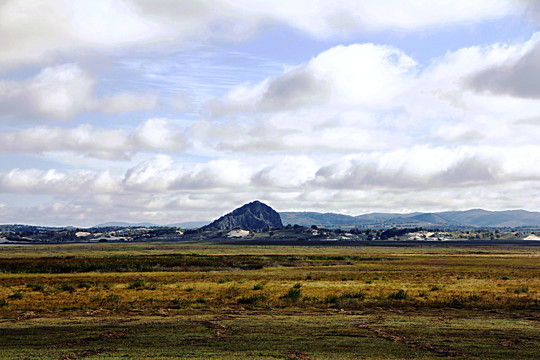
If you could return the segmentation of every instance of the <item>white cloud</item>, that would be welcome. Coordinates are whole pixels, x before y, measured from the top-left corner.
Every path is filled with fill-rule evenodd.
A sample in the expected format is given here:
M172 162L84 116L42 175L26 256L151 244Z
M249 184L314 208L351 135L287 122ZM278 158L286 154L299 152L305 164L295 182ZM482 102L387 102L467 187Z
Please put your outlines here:
M510 62L519 61L535 48L538 36L534 35L529 41L512 45L498 44L465 48L446 55L421 69L414 60L396 48L370 44L354 44L346 47L340 46L324 51L306 64L286 71L276 78L269 78L253 85L242 85L232 89L220 102L216 112L216 101L210 105L214 114L224 117L218 122L202 121L191 128L191 134L200 143L215 149L240 152L275 151L311 151L332 153L378 151L390 151L398 147L411 147L418 144L445 144L452 147L461 144L487 145L495 142L506 146L534 143L539 129L534 127L526 129L518 120L539 118L538 99L525 99L496 94L480 93L471 90L467 85L470 78L481 71Z
M253 111L272 112L290 110L295 110L301 107L317 107L329 105L344 107L361 107L368 108L387 107L390 100L409 86L414 78L416 66L415 61L398 49L393 47L368 43L334 47L318 55L308 63L292 70L287 71L279 77L265 80L252 86L241 85L231 90L222 101L215 101L209 104L211 112L218 115L225 115L239 111Z
M110 160L127 160L137 153L146 152L157 152L166 151L172 153L181 153L187 146L187 141L182 128L174 127L168 119L149 119L130 132L122 129L114 130L95 128L87 124L68 129L59 127L40 126L12 132L0 132L0 153L34 153L41 154L51 152L70 152L87 157Z
M186 147L186 139L182 131L174 126L166 119L150 119L136 128L131 137L133 143L132 147L133 151L139 150L142 151L156 151L165 150L169 152L176 153L182 152Z
M88 107L92 110L114 114L125 112L146 111L155 109L159 104L159 93L150 91L143 94L137 94L126 91L102 97L94 100L92 105Z
M275 163L255 173L251 180L255 185L264 187L277 188L283 187L294 188L301 187L314 179L318 167L316 162L312 159L305 156L286 156Z
M60 51L64 51L82 46L91 47L110 47L145 42L160 36L162 30L159 25L145 19L138 14L129 6L129 2L122 1L94 0L83 1L55 0L48 1L34 0L21 1L15 0L5 0L0 5L0 43L4 44L0 58L0 68L20 65L22 63L40 61Z
M0 6L0 43L5 44L0 59L0 67L13 66L26 62L40 61L61 51L70 51L81 47L93 49L149 44L158 41L168 42L181 40L224 39L233 40L244 39L254 33L265 24L278 23L284 24L318 38L338 37L365 31L371 32L395 29L402 30L412 30L449 25L473 23L519 13L524 9L509 0L471 0L458 2L447 0L432 1L416 0L387 0L360 2L353 0L333 1L321 0L275 1L255 2L250 0L216 1L198 0L183 1L163 0L83 0L74 2L66 0L52 0L44 2L39 0L4 0ZM525 8L534 9L532 2L525 2Z
M317 37L326 37L343 35L362 30L366 31L378 31L392 29L409 30L450 24L476 22L480 20L498 18L518 11L510 1L498 0L491 1L473 0L458 2L449 0L429 1L407 0L385 0L362 2L350 0L328 2L323 0L277 1L268 1L263 3L246 0L237 0L232 3L240 6L248 13L266 15L276 20L281 21Z
M245 156L241 159L220 159L199 163L185 163L175 160L171 156L159 154L142 161L119 174L108 171L69 171L26 169L15 169L1 176L4 191L27 192L61 193L63 188L68 193L90 194L95 193L149 192L172 193L188 191L231 189L278 191L345 189L361 190L380 189L395 191L406 189L419 189L458 188L471 185L492 185L540 179L540 151L538 146L505 147L485 146L480 147L464 146L456 148L418 146L382 152L369 152L337 158L325 156Z
M4 192L21 193L60 194L77 194L90 192L92 191L103 192L118 191L118 181L111 178L108 172L100 173L95 173L88 171L82 171L71 173L64 172L53 169L45 171L34 169L14 169L1 177L0 184L1 188Z
M242 84L206 104L209 116L196 120L192 112L179 128L176 121L156 117L142 123L124 122L118 130L111 123L102 128L77 123L74 128L43 126L0 132L0 152L7 154L38 154L77 159L61 170L11 169L0 175L0 192L14 194L36 194L55 198L47 205L16 209L6 201L0 212L9 207L15 217L46 221L75 220L92 224L105 217L121 220L170 222L211 218L258 197L279 209L339 211L355 214L378 210L436 210L475 207L530 207L528 200L540 194L539 101L537 85L527 69L537 70L538 35L523 43L475 46L444 54L425 67L416 63L412 56L393 46L367 43L332 47L277 76ZM26 1L4 1L0 7L0 42L5 45L0 56L0 71L29 63L52 64L73 59L105 49L133 65L126 73L148 65L157 50L178 51L184 41L241 41L271 24L272 29L285 25L317 38L345 39L352 34L392 30L415 30L476 23L522 12L523 6L510 1L411 1L386 0L374 2L342 1L178 1L174 0L92 1ZM75 63L48 67L24 80L0 80L0 115L11 125L20 120L70 120L85 112L117 113L158 109L161 94L150 90L137 93L119 91L114 66L107 80L112 92L104 92L96 77ZM187 111L210 94L201 82L184 84L171 71L180 72L181 64L159 70L159 78L125 79L126 83L156 89L167 76L164 110ZM130 58L150 48L153 53L139 62ZM34 67L24 67L8 76L19 79ZM229 77L220 83L222 89L235 81ZM106 59L95 68L105 69L109 65ZM218 60L212 66L226 66ZM106 170L69 170L89 168Z
M175 93L168 99L168 103L173 107L175 111L180 112L184 112L193 110L194 106L192 96L188 92L184 91L180 91Z
M89 73L80 68L77 64L70 63L44 68L38 75L23 81L10 81L0 80L0 114L9 118L39 120L43 118L65 121L70 119L82 112L91 111L99 111L107 113L113 113L154 109L158 104L159 96L152 92L140 95L129 92L123 92L99 97L94 94L94 88L96 81Z
M145 161L130 169L124 175L122 182L129 189L143 191L162 191L167 189L174 180L181 173L181 169L173 169L173 159L169 156L160 154L153 158Z
M72 117L86 108L89 98L91 98L95 81L91 76L74 64L65 64L60 66L45 68L36 76L25 81L18 82L14 81L0 81L0 115L15 118L22 118L44 117L65 120Z
M421 147L399 149L391 152L377 152L344 156L340 159L302 156L273 156L264 158L245 156L241 159L220 159L198 164L176 161L168 155L158 155L147 159L119 174L111 171L72 171L25 169L14 169L0 176L0 191L6 193L55 195L55 203L26 208L27 214L21 215L22 209L13 209L8 202L5 207L12 209L8 217L24 216L28 219L50 220L49 226L60 221L91 225L101 221L105 212L111 219L167 223L191 220L212 219L247 201L258 199L271 203L278 211L303 210L336 211L354 214L370 211L403 211L461 209L481 206L486 208L531 207L528 201L531 195L540 193L537 182L540 177L540 152L538 147L505 148L495 147L488 148L462 147L457 149ZM51 214L57 214L56 219L50 219ZM78 217L70 217L70 213L76 213Z

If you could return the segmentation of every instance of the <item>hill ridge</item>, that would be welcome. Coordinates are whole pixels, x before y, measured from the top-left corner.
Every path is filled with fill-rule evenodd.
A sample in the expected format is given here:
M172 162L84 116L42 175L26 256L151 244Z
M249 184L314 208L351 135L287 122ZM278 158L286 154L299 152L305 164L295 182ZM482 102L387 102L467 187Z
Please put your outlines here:
M400 213L385 213L377 212L353 216L334 213L302 212L284 212L280 213L285 224L296 224L306 226L313 225L332 228L372 227L376 226L385 227L403 227L407 226L412 227L420 226L425 227L508 227L540 226L540 212L529 211L521 209L493 211L482 209L471 209L459 211L424 212Z

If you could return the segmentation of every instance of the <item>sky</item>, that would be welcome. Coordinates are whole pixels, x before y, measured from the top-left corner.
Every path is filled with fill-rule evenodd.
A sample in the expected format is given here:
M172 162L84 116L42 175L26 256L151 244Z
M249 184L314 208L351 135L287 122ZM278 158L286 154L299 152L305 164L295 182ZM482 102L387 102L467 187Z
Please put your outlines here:
M462 210L477 208L493 210L520 209L540 211L540 1L532 0L226 0L2 0L0 8L0 223L85 227L109 221L142 222L165 224L213 219L257 198L279 211L316 211L359 215L364 213Z

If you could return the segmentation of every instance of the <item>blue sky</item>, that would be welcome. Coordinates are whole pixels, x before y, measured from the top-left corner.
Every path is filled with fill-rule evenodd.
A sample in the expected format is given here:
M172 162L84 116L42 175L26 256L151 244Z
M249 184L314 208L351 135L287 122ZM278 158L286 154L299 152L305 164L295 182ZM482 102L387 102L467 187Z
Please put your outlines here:
M0 223L89 226L106 221L151 222L161 224L211 219L256 198L281 211L314 211L348 213L462 210L473 208L539 210L540 180L540 37L538 30L540 7L532 0L470 0L464 1L383 0L375 2L341 1L156 0L5 1L0 4L0 202Z

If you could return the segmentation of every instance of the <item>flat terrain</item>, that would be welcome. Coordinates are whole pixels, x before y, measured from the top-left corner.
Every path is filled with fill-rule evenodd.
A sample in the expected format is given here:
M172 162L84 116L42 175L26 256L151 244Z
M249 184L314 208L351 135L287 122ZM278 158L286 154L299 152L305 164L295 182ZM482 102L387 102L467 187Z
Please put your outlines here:
M540 252L538 247L516 246L463 247L419 246L402 247L324 246L263 246L181 243L140 243L136 244L94 244L0 247L0 359L174 359L232 359L255 358L278 359L423 359L442 358L537 359L540 339Z

